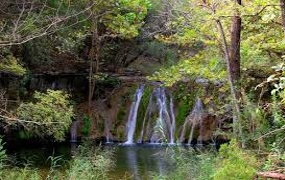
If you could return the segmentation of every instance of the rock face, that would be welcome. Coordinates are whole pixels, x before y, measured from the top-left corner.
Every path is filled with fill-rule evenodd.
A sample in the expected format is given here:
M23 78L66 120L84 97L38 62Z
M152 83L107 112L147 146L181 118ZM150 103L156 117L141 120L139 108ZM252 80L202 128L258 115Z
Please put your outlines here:
M180 137L180 143L186 143L184 142L193 143L192 141L195 139L200 143L212 140L215 130L216 130L217 122L216 118L205 110L204 107L202 100L198 98L191 113L190 114L186 119L184 123L182 131Z
M163 142L174 143L178 142L183 143L193 143L197 141L200 143L212 141L217 125L217 118L205 109L202 99L197 98L196 103L191 107L189 115L182 121L175 123L175 119L179 116L180 100L174 98L172 90L165 89L162 93L158 93L161 88L156 85L148 84L142 95L142 99L135 113L137 114L136 123L133 128L132 143L141 142ZM126 142L128 133L127 123L131 113L134 113L131 107L136 99L135 97L136 91L139 86L137 83L131 84L128 80L128 84L123 84L104 98L95 100L93 104L93 108L92 124L90 129L89 138L94 139L103 139L108 142L113 141ZM78 106L78 118L83 117L83 112L86 112L87 104L88 103L84 102Z
M214 115L208 114L206 114L201 120L201 121L198 128L199 128L199 131L198 142L205 142L213 140L214 134L217 128L217 119Z

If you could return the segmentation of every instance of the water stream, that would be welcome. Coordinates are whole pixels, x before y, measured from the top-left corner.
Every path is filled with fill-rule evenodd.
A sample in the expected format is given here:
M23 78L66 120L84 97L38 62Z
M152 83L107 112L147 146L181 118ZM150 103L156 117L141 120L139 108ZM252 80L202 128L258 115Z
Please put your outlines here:
M77 136L77 130L80 123L80 121L76 120L78 121L74 121L71 126L70 131L70 133L71 137L70 142L74 142L73 143L78 141Z
M165 142L173 144L175 143L175 136L174 138L176 124L175 119L173 98L170 94L169 99L166 92L166 88L160 87L155 88L150 95L148 105L143 119L137 119L137 115L141 98L143 95L143 88L141 85L137 90L134 96L136 97L131 106L127 123L126 128L127 126L127 140L126 144L131 144L135 142L141 143L145 141L153 143L158 143ZM140 132L139 137L137 141L134 140L134 134L136 130L136 125L137 121L142 121L142 126ZM157 115L156 117L155 112L158 112Z
M145 85L141 85L136 91L135 95L135 99L131 106L128 118L127 125L127 141L124 143L129 144L133 144L134 140L133 139L135 131L137 118L137 114L141 99L143 94L144 86Z

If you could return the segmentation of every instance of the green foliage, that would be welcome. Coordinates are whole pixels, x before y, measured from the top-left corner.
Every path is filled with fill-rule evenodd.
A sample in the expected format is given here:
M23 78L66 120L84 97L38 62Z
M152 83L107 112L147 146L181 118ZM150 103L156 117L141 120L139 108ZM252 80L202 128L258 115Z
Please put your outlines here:
M264 164L263 165L263 170L266 171L276 171L283 170L285 166L285 157L284 150L279 148L281 147L275 143L273 143L270 149L270 152Z
M105 13L107 11L112 11L112 13L108 13L99 20L109 29L107 30L111 31L113 33L123 37L132 38L137 36L139 32L139 28L143 25L143 21L146 15L147 15L148 9L151 5L149 0L112 0L108 1L104 1L100 4L99 5L100 10L104 9ZM112 9L107 9L105 8L112 7Z
M213 180L238 180L236 179L243 180L252 180L257 170L257 162L254 156L253 156L244 151L246 150L241 149L235 141L230 141L232 142L228 145L229 144L223 144L220 149L218 154L219 158L217 162L218 167L216 172L213 177Z
M125 110L121 109L120 108L117 114L117 121L122 122L123 121L125 116L126 116L126 114Z
M90 131L91 126L91 122L87 115L85 114L84 113L83 120L83 125L82 132L84 136L88 136Z
M270 126L267 130L267 131L262 137L262 139L266 139L267 141L267 145L271 145L270 146L274 145L275 148L280 147L278 148L283 149L285 144L284 141L284 135L285 119L284 109L285 109L284 103L285 97L285 88L284 73L285 71L284 64L281 64L277 66L272 67L274 68L276 72L274 74L267 78L268 79L257 87L264 87L264 85L273 85L273 89L271 89L272 102L269 104L269 108L268 117L269 117L271 121Z
M73 108L70 101L68 99L69 95L61 91L48 90L47 93L41 93L37 92L34 94L35 102L22 103L17 110L17 116L24 121L19 123L24 123L24 128L28 131L34 133L36 136L41 137L52 136L58 141L63 141L65 136L65 132L68 130L74 116Z
M143 44L141 48L146 54L159 60L162 65L166 67L168 67L178 61L179 57L179 56L177 52L178 50L169 46L168 44L162 42L156 41L150 41L152 42L147 42Z
M6 150L4 149L4 145L2 137L0 139L0 173L3 168L4 168L5 162L7 159Z
M167 155L170 159L169 160L173 162L175 166L175 168L170 172L167 175L163 176L156 175L152 178L155 180L179 180L183 179L188 180L212 180L211 176L215 171L214 164L214 153L212 152L204 152L203 154L199 154L199 153L194 151L193 149L173 148L174 149L170 149L166 150L168 151Z
M9 166L1 167L0 176L0 180L40 180L44 179L49 180L75 180L79 179L84 180L100 180L109 179L107 173L113 166L112 155L112 151L103 150L97 147L96 148L88 147L90 146L85 144L78 147L77 153L71 161L67 169L63 171L58 163L63 160L61 156L55 157L49 157L48 159L51 163L50 168L44 171L44 173L40 170L34 167L30 164L27 164L23 167L13 167ZM3 151L5 155L5 151L1 150L1 157Z
M2 70L2 72L14 74L20 76L26 75L27 71L18 61L18 59L11 55L8 55L7 57L3 59L0 63L0 73Z
M92 180L101 180L108 179L107 174L111 167L113 167L113 162L111 158L112 156L112 152L110 151L104 151L100 148L96 147L96 148L97 149L86 146L83 146L79 147L79 152L72 161L71 164L70 168L67 172L67 179L71 179Z
M106 1L97 2L93 11L98 17L98 22L104 25L107 30L106 34L112 35L125 38L132 38L138 36L140 29L144 23L144 19L151 5L149 0L110 0ZM92 27L92 23L88 25Z
M38 170L36 170L28 166L24 167L26 168L17 168L5 169L0 172L1 176L1 179L6 180L38 180L42 180L42 178Z
M267 133L270 128L270 125L267 118L267 114L259 104L258 106L258 102L254 102L254 99L250 98L249 94L248 96L243 94L243 111L241 112L241 116L240 123L242 127L244 135L241 137L243 142L244 142L249 146L247 147L255 148L259 148L265 144L260 143L262 142L256 143L252 143L253 141L257 141L263 134Z
M29 139L33 137L34 137L34 133L29 131L21 130L20 130L17 135L18 135L18 138L21 139Z
M51 64L52 60L51 54L52 48L52 42L50 38L39 38L41 39L36 39L25 44L24 45L25 54L24 55L24 61L32 68L39 68L42 66L48 66Z
M226 72L223 67L224 67L224 63L222 59L215 55L213 51L203 51L193 57L190 58L182 61L176 65L172 66L169 68L163 68L159 71L154 74L150 79L153 80L160 81L164 82L167 86L171 86L176 82L183 79L191 77L201 78L214 79L225 79L226 77ZM209 64L206 67L205 64ZM212 58L208 58L208 56L210 57ZM212 55L209 54L211 53Z

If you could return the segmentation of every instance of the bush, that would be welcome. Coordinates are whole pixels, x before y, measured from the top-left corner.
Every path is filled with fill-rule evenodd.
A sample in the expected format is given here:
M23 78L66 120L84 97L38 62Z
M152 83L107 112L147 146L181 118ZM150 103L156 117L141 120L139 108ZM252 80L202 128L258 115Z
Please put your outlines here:
M6 150L4 148L4 144L2 139L0 136L0 169L4 169L3 168L5 164L6 158L7 160Z
M252 180L257 171L256 166L257 168L257 162L255 158L241 149L235 141L231 141L230 145L225 144L221 146L218 159L217 162L218 168L216 172L213 177L214 180Z
M37 92L34 94L35 102L26 103L22 103L17 110L17 114L20 119L20 123L25 125L23 127L28 131L39 137L52 136L58 141L64 141L65 133L69 128L72 122L72 118L74 117L73 107L68 99L69 95L61 91L48 90L47 93L41 93Z
M84 114L83 119L83 125L82 132L84 136L88 136L90 131L91 126L91 122L89 118L86 114Z
M70 168L67 172L67 179L72 180L101 180L108 179L107 173L111 168L113 166L113 162L111 158L109 158L113 156L111 151L104 151L100 148L93 148L86 146L81 146L79 147L79 151L78 153L72 161L71 164Z
M6 57L0 64L0 73L1 71L4 72L14 74L20 76L26 75L27 71L20 63L19 65L18 58L17 60L14 56L10 55Z
M168 153L168 155L173 162L175 166L175 168L168 174L164 176L159 176L157 175L153 176L153 179L162 180L210 180L213 173L215 169L214 166L214 153L209 152L200 154L191 149L191 150L179 148L175 150L174 149Z

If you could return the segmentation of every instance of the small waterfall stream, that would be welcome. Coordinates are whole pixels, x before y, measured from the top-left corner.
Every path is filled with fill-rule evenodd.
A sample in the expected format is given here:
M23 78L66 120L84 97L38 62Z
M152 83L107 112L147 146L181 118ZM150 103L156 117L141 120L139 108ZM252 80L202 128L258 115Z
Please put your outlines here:
M71 126L70 129L71 138L70 141L71 142L73 143L78 142L77 137L77 129L79 125L80 121L76 120L78 121L74 121Z
M174 135L175 131L176 121L174 111L174 107L173 98L171 94L170 99L170 111L172 123L171 126L171 133L170 144L174 144L175 142Z
M180 136L180 141L181 143L184 142L186 134L187 128L188 130L191 126L188 142L190 144L192 142L193 138L194 131L196 127L197 126L198 126L201 121L201 119L204 114L204 110L202 101L199 97L196 101L196 102L192 111L188 117L187 117L183 126L183 128L182 132Z
M160 87L156 89L154 93L156 94L158 110L159 112L159 116L155 127L158 131L162 131L163 132L154 133L151 139L151 142L156 143L161 142L161 140L166 139L168 143L174 143L175 123L174 106L172 97L170 97L169 109L168 109L167 105L168 105L167 101L166 90L165 88ZM169 114L169 110L170 108L170 116Z
M131 106L128 118L127 125L127 142L126 140L125 144L133 144L133 138L136 126L137 116L137 114L140 103L143 93L144 89L144 85L141 85L136 91L135 95L135 99Z

